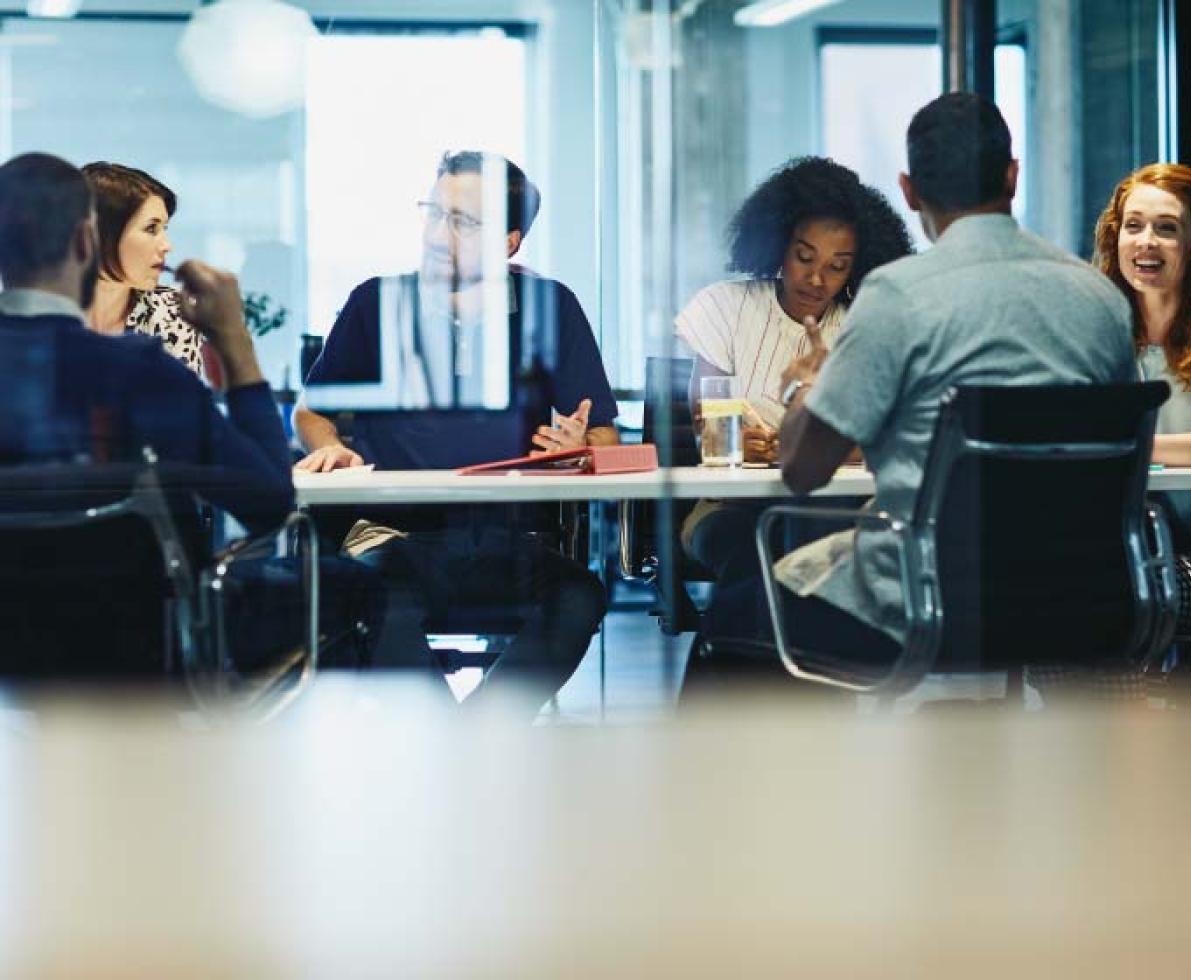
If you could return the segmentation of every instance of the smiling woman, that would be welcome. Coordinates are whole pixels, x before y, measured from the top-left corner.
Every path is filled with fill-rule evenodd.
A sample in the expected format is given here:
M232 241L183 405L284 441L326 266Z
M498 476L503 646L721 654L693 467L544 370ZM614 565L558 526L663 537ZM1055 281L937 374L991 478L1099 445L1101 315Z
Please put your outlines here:
M176 196L167 186L141 170L105 162L87 164L82 170L94 194L99 236L99 281L88 315L91 329L111 336L135 331L160 338L166 350L197 374L202 374L201 336L179 314L177 292L158 285L172 247L167 228L176 207Z
M1172 397L1160 410L1153 460L1176 465L1191 465L1191 278L1188 274L1188 254L1191 249L1191 167L1178 164L1151 164L1132 173L1118 184L1097 224L1095 263L1128 297L1134 313L1134 337L1141 373L1148 379L1166 380L1171 386Z

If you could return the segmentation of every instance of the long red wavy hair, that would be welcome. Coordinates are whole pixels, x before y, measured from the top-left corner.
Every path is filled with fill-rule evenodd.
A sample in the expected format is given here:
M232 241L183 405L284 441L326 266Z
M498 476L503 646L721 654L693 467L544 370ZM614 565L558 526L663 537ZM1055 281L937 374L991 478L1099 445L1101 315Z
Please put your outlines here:
M1191 240L1191 167L1173 163L1159 163L1145 166L1128 175L1116 187L1096 224L1093 263L1119 287L1128 299L1133 310L1133 338L1139 352L1147 343L1137 294L1126 281L1121 271L1118 256L1118 241L1122 225L1124 204L1129 195L1138 185L1148 184L1172 194L1183 204L1186 233ZM1184 269L1180 300L1174 323L1163 346L1169 368L1187 390L1191 390L1191 260Z

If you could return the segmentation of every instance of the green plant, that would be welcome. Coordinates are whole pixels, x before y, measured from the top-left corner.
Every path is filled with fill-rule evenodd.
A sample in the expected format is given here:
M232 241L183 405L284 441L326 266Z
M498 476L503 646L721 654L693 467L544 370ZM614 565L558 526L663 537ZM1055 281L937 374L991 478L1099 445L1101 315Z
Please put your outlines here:
M254 336L259 337L283 327L288 320L289 312L285 307L278 304L266 293L246 292L242 298L243 311L246 324L249 330Z

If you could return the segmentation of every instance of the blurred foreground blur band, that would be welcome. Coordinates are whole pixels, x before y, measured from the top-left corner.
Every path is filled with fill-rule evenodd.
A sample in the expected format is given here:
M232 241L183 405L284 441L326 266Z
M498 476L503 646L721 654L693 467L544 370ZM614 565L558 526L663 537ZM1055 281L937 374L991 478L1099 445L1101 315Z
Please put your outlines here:
M1026 714L995 708L856 718L813 705L798 713L764 699L718 702L666 726L564 730L446 721L396 681L368 687L324 679L276 726L188 726L174 704L89 699L7 704L0 746L0 975L18 977L661 977L665 976L968 977L1180 977L1191 953L1184 898L1191 883L1191 859L1178 843L1191 801L1187 718L1128 709Z

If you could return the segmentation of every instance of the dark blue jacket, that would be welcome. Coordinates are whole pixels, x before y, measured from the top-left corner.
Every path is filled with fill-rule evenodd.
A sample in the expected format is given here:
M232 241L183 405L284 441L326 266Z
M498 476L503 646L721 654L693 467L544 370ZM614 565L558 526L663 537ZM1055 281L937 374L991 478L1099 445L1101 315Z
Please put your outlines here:
M111 338L90 332L74 317L53 315L24 317L0 315L0 463L88 460L111 462L140 459L144 447L151 447L163 462L213 467L207 486L197 488L211 503L226 510L252 529L277 524L294 505L290 457L278 413L266 382L228 391L226 417L219 411L210 392L192 372L166 353L157 339L134 334Z
M550 424L550 407L564 414L572 413L584 397L592 399L589 427L610 426L617 415L617 407L592 329L576 297L564 284L514 267L509 270L515 299L509 318L511 380L514 405L507 411L465 412L360 412L355 417L354 446L369 461L384 469L428 469L451 468L523 455L533 448L529 438L538 425ZM307 384L380 381L380 280L373 278L355 288L337 318ZM526 379L516 372L530 362L540 367L540 392L525 391Z

